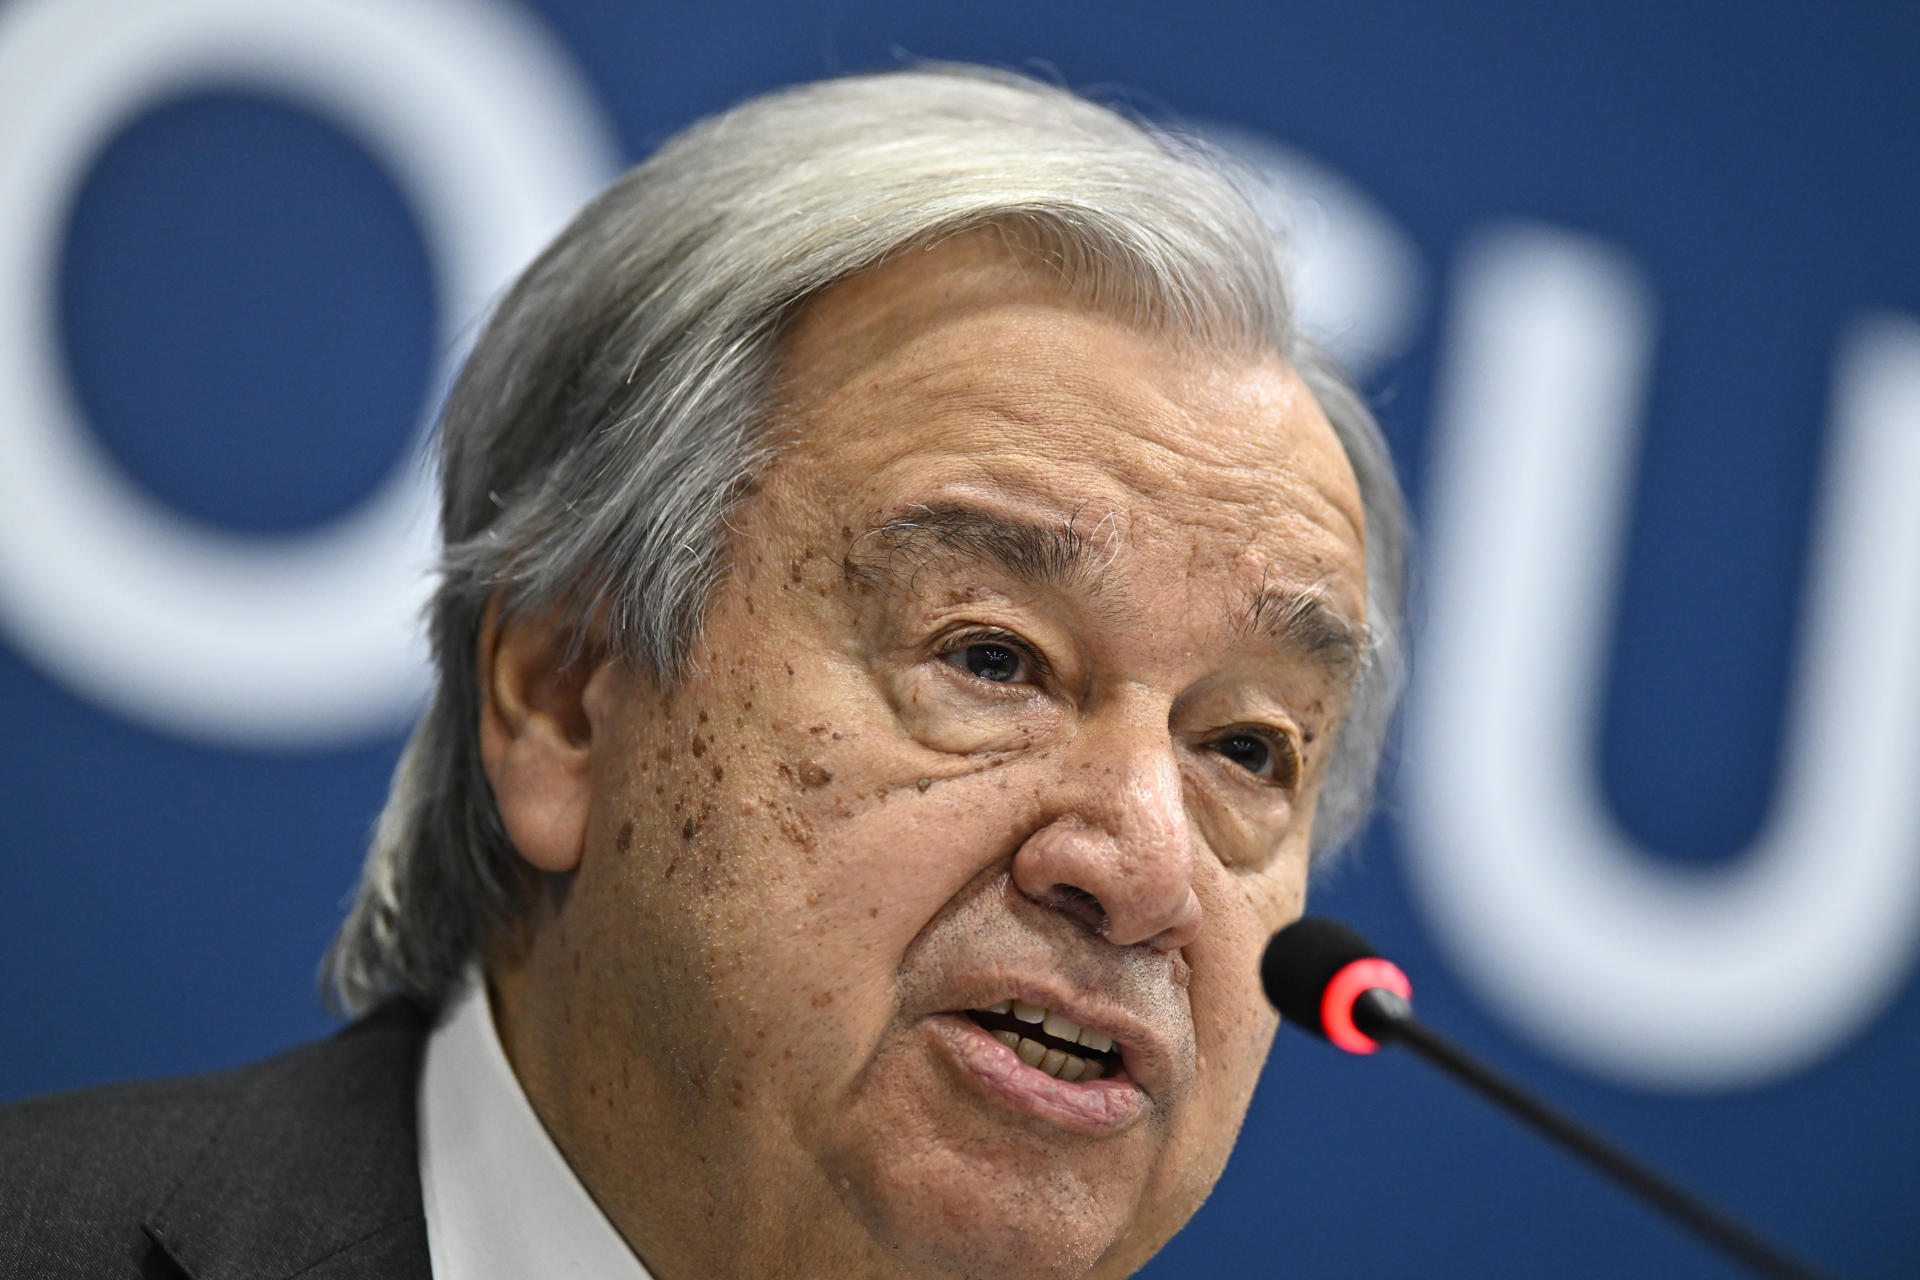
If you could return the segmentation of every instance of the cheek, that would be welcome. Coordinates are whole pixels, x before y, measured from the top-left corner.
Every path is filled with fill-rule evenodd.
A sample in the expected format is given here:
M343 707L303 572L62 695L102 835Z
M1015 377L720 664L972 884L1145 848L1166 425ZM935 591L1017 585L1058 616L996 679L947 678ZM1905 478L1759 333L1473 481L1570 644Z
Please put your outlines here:
M1163 1207L1159 1220L1167 1232L1177 1228L1208 1194L1227 1164L1279 1023L1257 981L1258 959L1268 935L1264 923L1230 871L1207 878L1212 891L1203 893L1206 915L1201 938L1185 949L1192 971L1188 994L1195 1026L1198 1055L1193 1088L1169 1141L1169 1158L1162 1161L1146 1201Z
M780 664L772 677L730 691L717 679L699 681L632 753L624 805L610 829L631 828L622 855L633 908L697 951L701 969L754 1005L799 1009L813 1020L839 1023L888 1001L908 944L985 863L1006 855L1022 804L1010 802L1009 772L979 761L957 774L952 762L906 750L883 707L853 688L835 696L833 672L796 663L792 678ZM753 990L756 972L773 979Z
M1218 929L1203 952L1198 946L1188 949L1194 970L1193 1000L1197 1031L1204 1051L1226 1069L1257 1075L1262 1061L1247 1061L1247 1050L1256 1048L1263 1057L1265 1045L1277 1025L1277 1016L1265 996L1259 980L1259 960L1269 933L1250 919L1228 936Z
M1193 972L1190 993L1204 1064L1220 1105L1233 1108L1235 1127L1262 1069L1278 1020L1259 983L1259 960L1273 931L1300 913L1304 895L1303 871L1281 874L1278 868L1257 876L1239 876L1225 870L1209 878L1213 891L1202 895L1206 913L1202 936L1186 950Z
M1202 840L1220 863L1246 876L1270 877L1290 858L1300 808L1276 789L1249 794L1249 787L1233 791L1216 778L1211 769L1189 769L1183 780L1188 807Z
M966 678L938 659L887 667L881 679L888 707L899 732L923 746L948 755L986 755L1027 749L1053 741L1063 726L1062 709L1045 697L1016 689L969 689L962 683Z
M834 889L836 879L881 903L856 867L834 867L838 845L830 807L820 804L819 788L808 788L753 753L710 744L702 753L683 752L638 774L629 812L612 838L621 863L619 918L606 922L616 963L631 971L620 989L636 1000L637 1034L645 1044L669 1043L668 1065L682 1095L694 1103L727 1102L743 1115L773 1104L789 1088L820 1092L844 1075L844 1050L864 1037L872 994L887 989L889 941L879 935L883 923Z

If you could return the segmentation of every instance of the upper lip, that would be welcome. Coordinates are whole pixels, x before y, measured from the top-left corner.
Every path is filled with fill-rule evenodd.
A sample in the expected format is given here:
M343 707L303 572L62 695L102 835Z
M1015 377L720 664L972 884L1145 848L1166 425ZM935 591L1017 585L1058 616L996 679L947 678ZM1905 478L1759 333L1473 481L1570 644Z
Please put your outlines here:
M959 994L961 1003L947 1009L957 1014L985 1008L1002 1000L1013 999L1045 1008L1064 1017L1083 1028L1107 1035L1114 1041L1114 1050L1120 1054L1127 1076L1154 1100L1159 1102L1174 1079L1177 1056L1173 1037L1154 1025L1150 1019L1091 994L1069 990L1060 983L1034 979L973 983Z

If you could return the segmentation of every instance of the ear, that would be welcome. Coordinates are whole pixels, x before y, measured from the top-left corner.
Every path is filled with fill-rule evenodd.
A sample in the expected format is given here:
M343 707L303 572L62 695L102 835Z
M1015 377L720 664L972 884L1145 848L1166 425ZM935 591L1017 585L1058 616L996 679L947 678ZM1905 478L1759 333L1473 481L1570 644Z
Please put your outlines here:
M483 618L476 653L480 700L480 744L483 765L508 837L522 857L537 870L561 875L577 868L584 848L593 791L592 757L597 718L590 707L596 685L604 682L610 663L584 655L567 662L566 632L547 616L516 616L503 621L497 597Z

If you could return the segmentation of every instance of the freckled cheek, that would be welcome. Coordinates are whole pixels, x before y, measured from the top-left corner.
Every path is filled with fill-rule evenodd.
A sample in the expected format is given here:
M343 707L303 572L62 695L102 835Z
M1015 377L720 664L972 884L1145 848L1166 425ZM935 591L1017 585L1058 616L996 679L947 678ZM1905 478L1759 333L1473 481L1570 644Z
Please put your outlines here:
M711 911L742 923L744 931L770 949L798 953L828 950L850 958L900 950L952 890L942 874L975 844L968 833L979 805L963 803L952 782L935 780L872 730L805 725L809 732L780 739L776 750L744 760L723 787L713 787L694 812L699 819L690 837L678 828L683 867L695 871L694 889L712 892Z
M1242 872L1266 872L1286 857L1296 808L1281 794L1256 793L1256 798L1230 794L1215 781L1189 773L1183 780L1183 794L1197 833L1220 865Z
M980 804L949 798L952 782L892 791L883 802L858 807L846 818L833 812L835 789L862 785L857 770L843 757L832 782L762 811L757 818L714 833L754 852L746 856L755 864L721 908L729 918L709 950L718 966L710 976L728 993L733 1023L754 1028L753 1058L742 1058L740 1070L773 1106L802 1095L810 1108L851 1084L896 1026L900 969L914 940L977 872L981 851L1003 847L981 829ZM761 1029L771 1031L771 1044L762 1043Z
M1266 868L1257 873L1237 877L1236 888L1249 925L1249 942L1258 958L1272 934L1298 918L1305 909L1310 858L1308 833L1302 829L1290 833L1281 851Z
M876 1002L886 996L896 963L887 956L904 946L882 935L893 923L873 913L872 904L888 901L875 890L871 866L861 864L859 842L833 822L819 818L799 796L788 800L772 785L735 797L738 808L686 837L676 828L666 834L628 894L633 920L652 922L644 931L665 943L681 976L673 991L679 1020L706 1025L717 1019L725 1025L713 1038L743 1075L782 1070L827 1071L839 1052L825 1048L870 1035Z
M1258 975L1259 960L1270 931L1264 919L1245 902L1236 911L1208 902L1202 938L1186 950L1195 975L1189 989L1202 1056L1208 1071L1216 1075L1217 1100L1233 1106L1249 1095L1263 1065L1278 1019L1262 991Z
M950 755L1013 751L1052 743L1064 727L1060 709L1038 696L970 695L955 687L955 680L929 662L888 674L883 681L889 706L901 731L922 745Z

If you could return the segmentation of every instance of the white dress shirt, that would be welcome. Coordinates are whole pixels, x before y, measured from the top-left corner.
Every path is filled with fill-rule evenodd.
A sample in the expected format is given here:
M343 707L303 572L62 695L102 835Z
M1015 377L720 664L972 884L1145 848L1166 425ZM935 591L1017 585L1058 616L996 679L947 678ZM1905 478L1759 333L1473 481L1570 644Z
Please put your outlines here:
M427 1044L418 1101L419 1173L434 1280L523 1280L550 1276L558 1280L651 1280L647 1271L585 1190L532 1109L499 1043L483 981L477 971L445 1006Z

